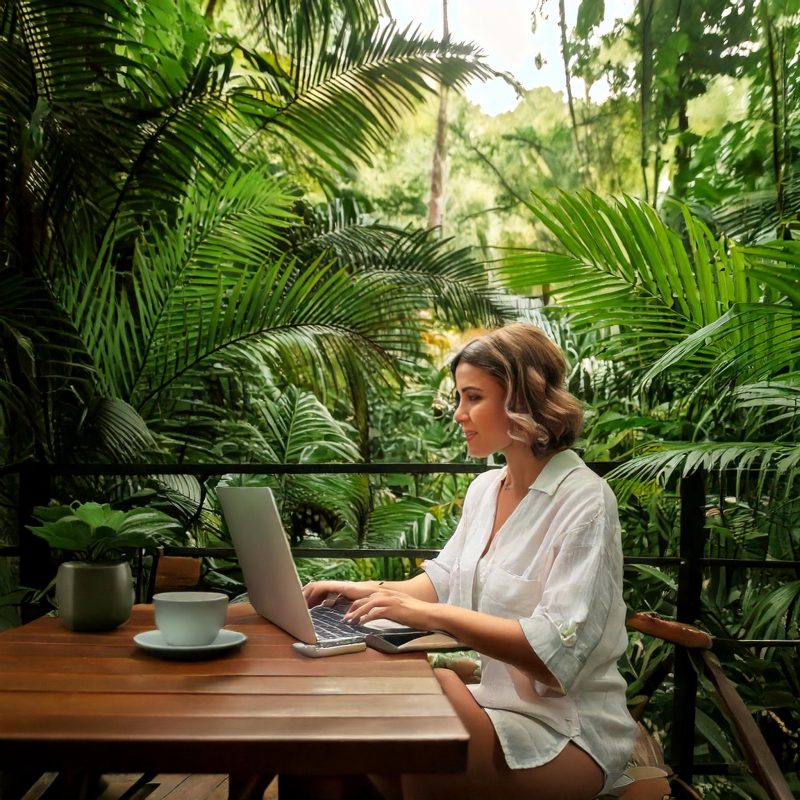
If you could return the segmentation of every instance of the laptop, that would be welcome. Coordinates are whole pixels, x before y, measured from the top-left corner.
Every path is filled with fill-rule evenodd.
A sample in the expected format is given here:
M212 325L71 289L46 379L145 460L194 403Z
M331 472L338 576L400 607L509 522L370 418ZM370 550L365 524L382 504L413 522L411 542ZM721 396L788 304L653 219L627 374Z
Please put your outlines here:
M309 609L302 593L302 585L295 566L289 545L271 489L266 487L218 487L217 492L242 571L250 602L261 616L281 628L301 642L326 646L366 641L367 636L389 628L409 630L395 623L362 626L344 621L343 616L351 601L343 600L335 606L322 605Z

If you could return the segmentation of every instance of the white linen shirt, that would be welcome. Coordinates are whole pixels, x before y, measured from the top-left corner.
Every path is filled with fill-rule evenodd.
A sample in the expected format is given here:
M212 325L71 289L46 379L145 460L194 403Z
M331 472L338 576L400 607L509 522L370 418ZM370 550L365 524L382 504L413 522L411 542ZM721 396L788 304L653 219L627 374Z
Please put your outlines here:
M481 682L468 687L491 718L510 768L530 768L549 762L572 740L591 755L605 771L604 793L613 790L632 751L635 725L626 708L625 683L617 668L617 660L626 649L625 606L622 597L622 550L616 500L607 482L591 471L573 451L561 451L551 458L497 534L483 559L495 517L497 497L506 469L489 470L476 478L469 487L457 529L437 558L422 565L437 593L439 601L501 617L518 620L532 648L560 684L561 690L551 689L512 665L481 654ZM479 563L483 580L475 581Z

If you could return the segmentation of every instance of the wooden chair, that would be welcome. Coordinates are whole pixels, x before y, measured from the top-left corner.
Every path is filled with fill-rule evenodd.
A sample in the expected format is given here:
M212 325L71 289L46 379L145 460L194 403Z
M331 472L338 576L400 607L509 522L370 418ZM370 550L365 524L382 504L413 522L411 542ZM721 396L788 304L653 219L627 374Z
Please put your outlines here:
M151 603L153 595L159 592L187 590L197 587L200 582L202 562L201 558L186 556L166 556L157 551L153 558L147 594L147 601Z
M761 732L733 684L725 675L713 650L714 639L710 634L692 625L662 618L655 614L635 613L627 620L627 628L696 651L700 655L704 673L713 687L734 733L749 769L771 800L793 800L794 796ZM670 773L667 777L671 796L683 798L700 798L695 789ZM640 731L647 740L651 749L650 754L643 756L645 760L656 761L660 759L660 749L640 723ZM624 800L661 800L654 787L652 794L622 794ZM632 711L637 721L643 714L647 703L646 699Z

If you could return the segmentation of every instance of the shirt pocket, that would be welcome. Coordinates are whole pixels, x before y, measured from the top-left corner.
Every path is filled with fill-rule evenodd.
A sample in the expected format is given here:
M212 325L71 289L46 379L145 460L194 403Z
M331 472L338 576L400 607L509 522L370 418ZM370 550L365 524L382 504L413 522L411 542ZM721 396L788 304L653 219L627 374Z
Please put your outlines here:
M487 576L480 600L480 610L493 615L513 619L529 617L541 600L542 592L542 584L540 580L527 578L513 574L501 567L493 567Z

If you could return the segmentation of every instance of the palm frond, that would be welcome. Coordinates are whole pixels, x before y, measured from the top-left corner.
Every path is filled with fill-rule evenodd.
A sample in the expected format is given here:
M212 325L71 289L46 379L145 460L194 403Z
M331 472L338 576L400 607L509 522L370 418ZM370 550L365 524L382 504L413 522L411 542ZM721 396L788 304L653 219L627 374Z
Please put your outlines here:
M778 214L776 190L772 189L763 189L746 192L740 192L713 210L711 217L716 227L727 235L734 237L744 242L758 242L773 239L780 235L781 227L800 214L800 174L789 175L783 188L783 214Z
M442 81L454 85L492 74L472 48L403 34L379 25L380 6L364 0L263 0L262 13L286 20L279 48L264 56L248 51L249 69L240 62L240 44L229 36L216 36L193 4L146 4L115 0L83 0L65 5L36 0L9 0L0 19L0 133L4 153L2 181L14 191L2 199L4 268L41 276L28 305L40 316L29 332L17 319L2 329L20 363L3 362L0 386L4 408L11 408L31 385L38 408L43 406L41 439L77 453L88 447L118 449L126 456L178 439L178 424L151 440L143 422L158 419L160 401L179 407L176 392L216 359L246 352L272 367L284 382L298 376L313 386L346 386L364 402L365 385L354 391L354 364L371 380L394 373L398 359L412 360L420 349L418 315L433 306L444 318L465 324L472 308L488 317L494 309L478 265L464 253L445 254L420 236L406 241L399 234L360 270L354 250L320 243L317 251L286 253L296 193L271 177L278 169L265 158L260 169L236 168L247 159L246 139L264 126L341 166L354 163L391 131L397 119ZM381 240L377 230L361 241L361 257ZM201 447L204 435L194 430L183 439ZM182 405L185 420L194 397ZM198 416L211 420L207 406Z
M800 307L800 241L781 241L761 245L742 248L743 253L749 260L748 270L749 274L778 293L778 297L785 296L795 308Z
M738 385L733 392L733 401L738 409L757 411L758 419L755 424L751 422L749 427L758 431L770 428L774 434L776 439L784 441L797 438L800 419L800 375L783 374L780 380L767 381Z
M81 440L81 448L84 453L89 449L104 456L112 462L134 462L141 457L142 453L156 450L157 444L146 422L129 404L118 398L98 398L91 403L81 424L77 428L75 436Z
M771 639L790 639L797 636L800 625L800 581L795 580L766 592L759 592L757 601L749 608L742 622L742 628L748 637Z
M95 366L79 334L65 310L53 296L48 286L36 276L26 276L12 269L0 270L0 337L4 345L0 366L0 395L7 415L15 410L23 412L12 416L31 432L31 442L36 441L42 452L53 456L55 448L80 415L96 379ZM57 427L50 425L51 411L57 407L64 424Z
M470 45L445 43L408 31L398 32L393 23L382 27L376 23L367 31L343 27L328 37L297 36L288 43L288 58L263 57L253 51L243 51L255 71L250 76L250 87L241 99L250 114L261 115L264 130L302 143L335 169L351 169L359 160L370 164L373 155L396 129L398 121L442 83L461 89L474 78L485 79L499 75L482 62L483 55Z
M657 483L664 486L670 481L689 475L700 467L709 472L721 472L731 469L735 470L740 480L749 472L758 473L758 488L760 495L768 489L775 493L779 485L783 485L785 497L791 492L800 473L800 446L793 443L758 442L746 441L717 443L705 442L661 444L653 451L634 458L612 471L608 477L623 498L633 492L644 483Z
M112 365L114 394L130 399L138 409L153 401L172 382L229 348L245 347L256 350L283 374L333 374L345 350L355 349L378 374L391 365L391 356L411 351L417 346L413 327L407 321L416 311L415 298L396 291L394 286L378 273L355 274L321 258L306 264L275 253L280 231L288 219L280 189L260 171L230 180L215 197L206 199L201 208L188 200L176 229L162 231L142 243L132 277L137 317L122 306L119 323L109 323L109 314L99 315L106 323L98 325L98 315L81 306L80 318L93 326L105 363ZM249 212L244 213L229 195L238 193ZM107 287L112 280L94 268L91 272ZM102 292L89 292L102 303ZM82 293L80 303L94 302Z
M123 162L117 174L117 183L103 204L109 209L106 226L126 224L117 220L126 213L150 216L154 206L182 199L188 187L204 183L213 191L219 175L228 173L241 161L236 154L250 128L241 108L236 102L236 83L231 77L233 50L222 53L210 52L208 45L187 68L181 86L168 86L168 93L160 97L161 86L153 88L154 97L145 96L131 98L144 106L140 111L128 114L124 127L127 139Z
M254 3L249 0L240 0L239 6L245 18L256 24L260 32L268 37L274 45L276 36L285 42L287 30L295 37L305 32L310 37L315 31L318 39L323 32L340 27L358 30L368 30L377 22L381 14L389 15L385 0L305 0L301 3L296 0L258 0Z
M360 460L360 455L349 427L335 420L327 409L313 395L301 392L295 387L288 387L276 403L261 405L259 417L268 434L267 438L272 444L273 450L280 463L322 463L334 461L353 462Z
M313 223L295 233L297 239L296 252L312 258L327 252L337 257L340 263L362 274L376 273L402 291L422 309L429 308L435 312L437 318L446 324L461 327L479 324L489 327L496 326L509 318L510 308L489 284L484 264L473 256L470 248L451 249L451 240L442 240L431 230L402 230L389 226L365 222L359 215L345 213L338 202L315 210Z
M692 394L697 394L710 387L755 381L796 369L800 360L800 336L798 332L800 314L788 305L768 304L736 304L712 323L696 331L666 351L645 373L641 380L643 386L676 365L689 363L698 351L708 351L710 341L716 351L716 356L703 375L699 376Z
M428 504L415 498L404 498L393 502L386 502L376 506L370 514L367 530L366 539L369 546L379 548L401 548L407 546L418 546L415 539L419 538L419 529L423 527L430 514L430 508Z
M111 230L94 258L89 250L70 272L61 272L55 285L58 296L79 329L96 362L105 365L101 377L106 395L130 399L136 396L136 386L148 369L161 370L162 380L175 377L187 363L202 357L198 350L200 340L210 344L212 351L220 333L218 326L228 319L223 312L227 292L236 292L234 303L243 295L251 311L255 301L247 298L244 285L249 269L271 254L277 257L276 244L291 216L286 210L289 200L280 186L260 171L231 175L212 196L195 193L184 202L174 229L155 231L137 247L132 272L116 267L115 233ZM182 316L185 303L198 314L194 351L186 350L186 341L169 337L176 327L193 320ZM164 363L172 347L176 354L183 347L184 359L170 375L173 364ZM246 325L248 310L239 315L239 325ZM231 333L235 339L240 328Z
M131 64L119 50L128 40L124 24L131 12L126 0L79 0L69 4L53 3L48 0L13 0L7 4L3 16L7 26L2 32L6 39L13 29L16 33L14 40L27 50L27 61L35 76L38 94L52 104L74 101L85 102L89 90L97 105L101 105L102 98L121 94L121 87L112 77L117 71Z
M270 449L258 455L261 461L279 463L304 464L339 462L350 463L361 459L352 428L334 419L326 408L312 395L289 385L273 402L258 402L255 426ZM368 487L366 476L345 475L296 474L271 477L266 480L278 491L282 504L282 513L286 520L302 507L316 507L339 519L341 524L353 531L357 531L368 502ZM262 484L265 480L253 478L248 483Z
M101 0L63 5L36 0L12 3L6 19L8 39L0 39L0 64L15 64L0 79L0 130L13 162L23 166L23 175L13 181L19 195L8 204L21 241L33 240L41 267L52 273L69 258L70 243L88 236L103 236L113 228L121 241L124 229L131 234L143 217L159 211L169 218L170 202L183 196L186 187L207 179L210 185L223 170L229 171L248 127L230 96L234 90L232 46L217 46L201 15L190 12L190 3L169 11L164 4L136 4L118 0Z
M129 58L126 48L133 43L127 29L132 6L124 0L104 0L66 4L35 0L8 2L3 17L5 26L0 37L0 118L11 134L6 142L12 158L24 164L21 185L43 212L86 202L80 190L115 173L127 137L119 136L122 117L110 110L130 99L120 76L142 69ZM58 236L57 226L51 233Z
M499 269L504 283L512 292L523 293L536 285L549 285L558 298L558 307L565 309L580 328L604 330L606 334L599 343L598 354L640 365L654 364L671 345L681 345L687 337L714 323L735 303L755 303L760 299L761 285L747 270L747 261L742 251L726 239L716 239L684 209L686 245L676 233L665 226L651 207L629 198L609 203L591 194L572 196L562 194L557 201L536 197L531 210L563 246L565 253L525 252L508 256ZM718 360L722 348L715 339L706 337L702 342L694 340L682 355L685 368L702 373ZM745 340L749 332L741 331L735 334Z

